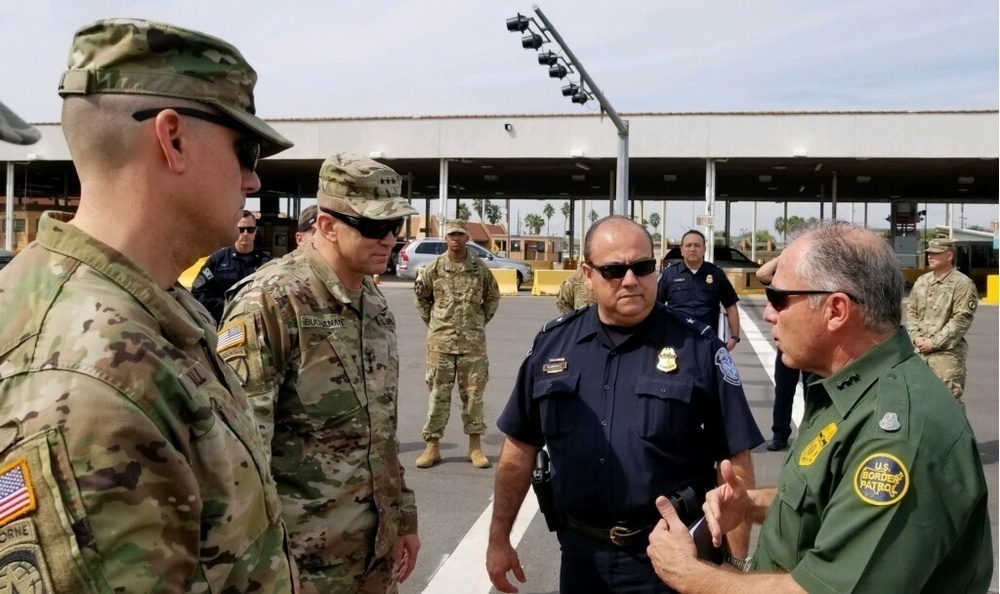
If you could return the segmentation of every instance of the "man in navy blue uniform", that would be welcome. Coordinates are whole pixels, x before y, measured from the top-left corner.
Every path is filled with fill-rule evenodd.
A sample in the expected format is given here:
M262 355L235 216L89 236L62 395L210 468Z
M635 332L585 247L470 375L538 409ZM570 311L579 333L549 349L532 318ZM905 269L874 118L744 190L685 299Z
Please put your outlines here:
M654 500L659 493L694 493L693 509L699 509L704 493L718 483L717 462L730 460L744 480L754 481L749 450L764 441L751 415L737 371L727 349L711 329L656 302L653 243L647 231L629 218L614 215L596 222L586 234L584 274L597 303L545 324L520 368L516 386L497 424L507 436L499 460L486 565L492 582L500 592L518 592L506 576L510 572L523 583L524 573L509 537L513 522L526 494L537 452L545 445L551 457L551 477L555 505L561 525L557 532L562 551L560 591L578 593L652 593L673 592L658 580L645 552L646 537L659 517ZM733 556L746 556L749 531L728 540Z
M192 295L205 306L217 322L221 319L226 301L226 292L239 281L248 276L271 259L268 253L255 247L257 219L251 212L244 210L243 215L238 224L239 235L234 245L225 247L212 254L206 261L192 285Z
M664 268L657 283L657 300L714 328L719 326L720 303L724 310L729 333L726 343L727 349L731 351L740 340L740 324L737 306L739 299L732 285L721 268L705 260L706 247L704 234L696 230L690 230L682 236L681 261Z

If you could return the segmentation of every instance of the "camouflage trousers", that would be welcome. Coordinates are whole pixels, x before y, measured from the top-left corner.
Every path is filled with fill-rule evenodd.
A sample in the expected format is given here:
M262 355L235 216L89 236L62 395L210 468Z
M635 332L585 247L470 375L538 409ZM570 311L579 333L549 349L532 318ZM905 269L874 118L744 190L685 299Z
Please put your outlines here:
M921 356L937 377L941 379L952 394L964 408L961 398L963 394L967 376L966 357L961 354L949 351L940 351Z
M352 555L336 565L307 569L299 569L301 587L300 594L396 594L398 590L394 569L394 555L391 554L375 560L371 567L367 567L367 553L361 553L355 559Z
M448 422L450 414L452 391L457 379L459 394L463 405L462 416L465 435L481 435L486 431L483 416L483 396L489 377L487 356L485 352L479 353L451 354L427 350L426 381L429 391L429 409L427 421L423 429L422 434L424 440L440 439Z

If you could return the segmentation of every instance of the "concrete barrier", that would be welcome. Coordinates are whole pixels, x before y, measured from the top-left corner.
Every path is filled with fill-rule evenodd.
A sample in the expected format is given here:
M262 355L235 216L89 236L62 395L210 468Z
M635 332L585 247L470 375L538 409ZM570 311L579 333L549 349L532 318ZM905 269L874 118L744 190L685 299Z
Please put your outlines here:
M1000 305L1000 275L994 275L987 275L986 290L986 296L983 302L993 305Z
M575 271L569 270L553 270L537 269L533 271L534 273L534 278L532 290L532 295L538 296L541 295L557 295L562 282L571 275Z
M501 295L515 295L518 293L517 272L515 269L498 269L492 268L490 269L498 283Z
M756 277L756 269L733 268L735 269L725 269L726 276L738 294L759 294L764 292L764 287Z

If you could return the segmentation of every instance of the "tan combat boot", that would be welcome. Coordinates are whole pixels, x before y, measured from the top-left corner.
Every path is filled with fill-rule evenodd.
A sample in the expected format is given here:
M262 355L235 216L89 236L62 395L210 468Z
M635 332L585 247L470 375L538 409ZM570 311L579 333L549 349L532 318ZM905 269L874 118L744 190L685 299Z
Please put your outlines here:
M441 460L439 445L439 440L433 438L427 441L426 447L423 453L416 461L416 467L421 468L429 468L439 461Z
M469 459L476 468L491 468L491 463L481 451L480 435L469 435Z

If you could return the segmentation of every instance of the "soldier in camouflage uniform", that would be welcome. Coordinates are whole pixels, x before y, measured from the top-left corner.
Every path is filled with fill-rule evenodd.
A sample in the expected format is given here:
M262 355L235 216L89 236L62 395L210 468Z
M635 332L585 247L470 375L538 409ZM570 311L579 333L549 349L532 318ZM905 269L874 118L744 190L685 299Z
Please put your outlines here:
M594 304L595 300L591 292L586 286L585 279L582 268L575 271L561 283L556 300L556 306L560 313L564 315L576 310Z
M320 172L316 229L313 239L237 284L220 326L219 353L245 384L266 443L304 594L393 593L414 567L419 547L414 493L406 487L397 438L398 355L395 319L370 275L384 271L404 218L416 212L400 195L401 179L393 170L366 157L341 153L325 159Z
M947 239L934 239L929 242L926 252L930 271L917 279L909 295L907 307L907 330L916 350L937 376L943 381L960 404L965 408L961 400L967 375L966 365L968 345L964 337L972 323L979 299L973 280L954 268L955 250L954 243Z
M488 379L485 327L495 314L499 304L500 293L496 279L480 258L466 247L469 237L465 221L456 219L446 222L445 231L448 250L427 266L415 283L416 306L424 322L428 325L426 381L430 392L428 418L422 432L427 447L415 464L420 468L428 468L440 460L439 442L449 419L452 389L457 380L459 392L463 405L462 418L465 432L469 437L469 460L478 468L489 468L491 464L481 450L481 437L485 430L483 415L483 396Z
M216 329L208 313L176 280L200 256L233 241L246 193L259 189L254 158L287 149L292 144L253 114L254 72L234 46L201 33L146 21L111 18L78 30L59 90L63 98L62 127L81 182L80 210L70 224L49 213L41 218L37 239L0 273L0 491L0 590L14 592L228 592L282 594L294 592L294 578L276 492L258 430L238 380L215 354Z

